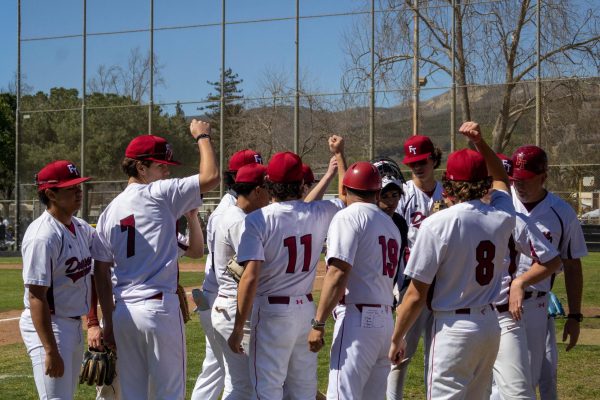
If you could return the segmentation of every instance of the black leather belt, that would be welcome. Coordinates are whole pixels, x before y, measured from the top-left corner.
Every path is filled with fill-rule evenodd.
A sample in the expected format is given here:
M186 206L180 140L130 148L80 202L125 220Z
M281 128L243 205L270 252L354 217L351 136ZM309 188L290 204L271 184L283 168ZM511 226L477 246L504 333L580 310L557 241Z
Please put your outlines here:
M289 305L290 301L290 297L288 296L268 296L268 300L269 304L284 304ZM311 293L305 295L309 302L313 302L313 297Z

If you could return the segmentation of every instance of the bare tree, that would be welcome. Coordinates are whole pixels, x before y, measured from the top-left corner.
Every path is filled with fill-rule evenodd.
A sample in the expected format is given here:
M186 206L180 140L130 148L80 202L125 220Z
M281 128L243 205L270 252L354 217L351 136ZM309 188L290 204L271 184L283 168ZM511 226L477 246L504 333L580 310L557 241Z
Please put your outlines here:
M376 31L376 80L386 88L391 85L409 87L412 53L412 19L415 12L418 16L421 34L419 62L421 75L435 81L451 74L452 34L451 27L453 13L456 21L456 68L455 73L462 120L471 120L472 114L468 86L475 84L502 84L502 90L498 93L499 103L493 129L493 148L501 152L509 143L511 136L524 114L534 107L534 93L526 88L516 91L517 86L526 85L535 77L536 63L536 3L530 0L509 1L503 0L484 2L465 0L456 0L456 9L452 9L452 0L420 1L415 9L413 0L380 0L379 6L387 11L380 14ZM545 79L597 74L600 43L600 7L596 2L580 3L556 0L545 0L542 5L541 54ZM347 87L363 88L369 77L370 71L368 67L370 46L368 24L357 24L346 35L348 62L345 82ZM552 86L546 86L545 95L553 93Z
M134 103L141 103L144 97L148 95L150 87L150 53L144 55L139 47L135 47L130 52L126 66L114 65L111 66L101 65L96 69L96 75L89 80L88 85L88 91L92 93L116 94L129 97ZM163 66L159 64L158 57L154 54L154 86L165 84L161 72Z

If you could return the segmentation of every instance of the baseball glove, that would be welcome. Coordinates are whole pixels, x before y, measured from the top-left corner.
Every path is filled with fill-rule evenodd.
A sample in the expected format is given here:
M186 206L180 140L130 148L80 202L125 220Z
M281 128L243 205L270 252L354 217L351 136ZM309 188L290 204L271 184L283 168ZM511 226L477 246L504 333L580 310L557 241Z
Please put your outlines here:
M245 267L237 263L236 257L233 257L227 264L226 268L228 272L237 283L239 283L244 272L245 268Z
M84 384L98 386L111 385L116 374L116 355L112 350L108 349L104 351L100 351L94 348L89 348L84 354L79 377L79 384Z
M184 322L185 323L187 323L191 319L190 315L188 302L186 294L184 288L180 285L178 284L176 292L179 298L180 307Z

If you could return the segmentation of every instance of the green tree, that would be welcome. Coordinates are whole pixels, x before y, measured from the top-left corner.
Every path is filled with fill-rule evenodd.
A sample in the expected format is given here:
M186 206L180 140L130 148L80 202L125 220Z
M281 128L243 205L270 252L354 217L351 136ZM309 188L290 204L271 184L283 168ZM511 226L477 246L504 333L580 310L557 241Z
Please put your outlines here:
M0 159L0 197L4 200L12 199L14 189L15 169L15 124L16 96L10 93L0 93L0 153L2 156ZM8 216L9 212L9 203L2 203L3 207L2 216Z
M244 110L242 89L238 87L243 81L236 72L235 74L230 68L225 70L224 77L224 95L225 109L224 107L225 130L227 137L232 138L238 133L242 117ZM207 80L207 83L214 87L215 93L210 93L205 100L212 102L200 110L206 110L206 116L214 129L220 130L220 111L221 85L220 81L211 82Z

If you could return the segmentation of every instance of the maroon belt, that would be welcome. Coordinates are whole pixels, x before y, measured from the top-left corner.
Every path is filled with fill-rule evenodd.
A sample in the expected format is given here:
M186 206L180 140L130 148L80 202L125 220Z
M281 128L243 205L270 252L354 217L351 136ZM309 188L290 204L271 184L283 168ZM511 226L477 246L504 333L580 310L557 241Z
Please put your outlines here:
M509 310L509 305L507 302L506 304L498 305L496 307L497 311L501 313L505 312ZM531 298L533 296L534 292L525 292L524 296L524 300ZM536 298L542 297L546 295L548 293L546 292L537 292Z
M268 300L269 304L284 304L289 305L290 301L290 297L288 296L268 296ZM311 293L305 295L309 302L313 302L313 297Z
M465 315L471 314L471 308L462 308L454 311L456 315L457 314L467 314ZM489 307L493 310L494 310L494 306L490 304L489 303Z

